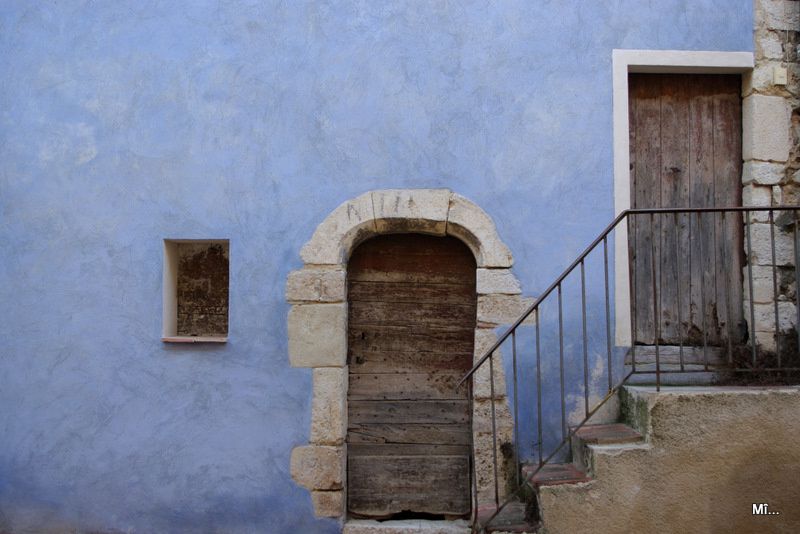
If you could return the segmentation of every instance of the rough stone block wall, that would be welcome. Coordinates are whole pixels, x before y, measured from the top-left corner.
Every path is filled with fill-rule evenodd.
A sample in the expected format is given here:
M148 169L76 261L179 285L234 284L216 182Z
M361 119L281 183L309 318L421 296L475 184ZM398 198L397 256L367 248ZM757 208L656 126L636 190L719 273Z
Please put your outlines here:
M227 336L228 328L229 257L228 245L219 243L179 243L178 248L179 261L177 281L177 335L182 336Z
M800 0L754 0L754 14L755 69L743 78L743 206L800 205L800 67L798 46L800 31ZM779 348L782 353L796 353L796 311L794 306L796 291L793 236L794 224L793 215L776 212L772 230L767 212L750 215L752 245L753 249L749 262L752 267L753 281L754 324L750 328L759 346L770 353ZM779 327L781 333L776 344L775 327L775 294L773 286L773 268L777 279ZM745 269L745 316L750 323L750 292L747 269ZM775 68L785 68L789 76L785 85L774 83ZM772 258L771 232L775 239L775 262Z

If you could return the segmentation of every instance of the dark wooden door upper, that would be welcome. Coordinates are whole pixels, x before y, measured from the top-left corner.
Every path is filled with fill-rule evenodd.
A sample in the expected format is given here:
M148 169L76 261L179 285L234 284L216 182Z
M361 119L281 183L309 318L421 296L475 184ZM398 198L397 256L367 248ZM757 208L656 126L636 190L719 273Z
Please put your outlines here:
M407 234L376 237L358 246L348 264L349 334L348 444L347 487L349 513L362 516L387 517L403 512L460 516L470 513L470 406L467 389L454 387L472 365L476 306L476 263L469 249L455 238Z
M631 184L631 204L633 208L741 206L741 118L740 79L738 75L630 74L629 81ZM670 345L699 345L722 346L741 343L746 333L742 310L742 281L743 249L742 218L731 214L637 216L633 224L630 245L633 276L636 329L635 340L641 344L654 344L656 337L655 319L659 318L659 343Z

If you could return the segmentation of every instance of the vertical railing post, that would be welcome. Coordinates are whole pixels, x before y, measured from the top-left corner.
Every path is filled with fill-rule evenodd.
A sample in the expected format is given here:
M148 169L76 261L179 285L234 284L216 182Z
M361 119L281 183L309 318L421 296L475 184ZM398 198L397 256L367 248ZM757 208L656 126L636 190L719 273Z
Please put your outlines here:
M794 222L793 227L794 259L795 279L795 293L796 299L795 303L796 309L796 324L795 328L797 336L797 351L800 352L800 243L798 240L798 224L800 224L800 219L798 221L797 210L792 210ZM794 367L798 364L795 362Z
M537 408L537 443L539 462L540 467L543 463L543 451L542 408L541 373L540 329L540 308L536 308L536 315L535 333L536 337L536 354Z
M781 358L779 312L778 293L777 266L775 244L775 231L773 209L768 210L768 216L770 233L771 253L773 292L774 318L775 330L775 348L777 356L777 367L780 368L782 363Z
M704 370L709 370L708 361L707 348L708 344L707 321L706 298L706 253L704 245L706 236L705 227L703 224L702 212L697 212L698 223L698 227L701 231L700 242L700 252L701 280L700 289L701 311L702 315L701 320L703 336L703 352Z
M519 413L517 366L516 330L512 330L511 336L512 338L512 359L513 375L514 415L514 458L516 487L520 486L520 466L519 443L519 437L520 433L518 412Z
M675 281L676 285L677 315L678 336L679 346L679 354L680 370L684 372L683 324L682 317L682 300L681 295L682 283L681 270L682 256L680 253L680 242L681 242L679 229L678 216L677 212L673 212L673 223L675 231L675 245L676 275Z
M477 469L475 459L475 450L474 431L470 431L469 434L470 449L472 452L470 460L471 474L472 505L471 516L471 525L476 524L478 519L478 499L477 476ZM469 406L474 407L474 375L468 380L468 392ZM474 428L474 410L469 409L470 430Z
M588 369L588 338L587 331L586 308L586 294L585 271L585 265L583 259L580 263L581 286L582 320L583 350L583 366L584 388L585 414L587 417L589 413L589 392Z
M493 464L494 486L494 495L496 507L499 507L499 491L498 472L497 449L496 411L495 406L494 368L493 360L494 356L494 352L493 351L489 358L490 382L490 404L492 431L492 446Z
M757 363L756 338L755 330L754 309L754 293L752 268L753 260L752 249L751 226L752 223L749 210L745 210L745 219L747 258L748 285L749 289L749 309L750 315L749 336L751 343L751 348L752 366L755 367Z
M650 241L651 249L652 292L653 304L654 338L656 366L656 390L660 392L660 356L659 349L660 327L660 307L658 301L660 293L657 280L655 236L654 225L654 214L650 212L650 219L651 237Z
M613 388L612 366L611 331L610 303L609 284L608 251L608 243L607 236L603 236L604 265L604 278L605 300L606 333L607 355L608 392L610 392Z
M726 326L727 348L727 360L730 367L733 363L733 337L731 308L733 292L731 285L731 280L730 273L726 270L727 275L724 288L726 311ZM725 239L724 236L729 235L726 231L727 225L727 214L724 210L721 214L721 223L723 238L722 249L722 265L733 265L733 256L731 253L731 246L730 239ZM732 218L735 220L735 212Z
M563 326L562 284L558 283L558 311L559 333L559 352L560 374L561 411L562 431L562 438L565 439L567 433L565 401L564 359Z
M632 373L636 373L636 352L635 352L637 332L636 315L636 289L634 262L634 251L631 245L633 237L632 231L634 214L627 214L627 219L628 241L627 245L628 253L629 292L630 296L629 303L630 308L631 334L630 342L631 344L630 351L632 363Z

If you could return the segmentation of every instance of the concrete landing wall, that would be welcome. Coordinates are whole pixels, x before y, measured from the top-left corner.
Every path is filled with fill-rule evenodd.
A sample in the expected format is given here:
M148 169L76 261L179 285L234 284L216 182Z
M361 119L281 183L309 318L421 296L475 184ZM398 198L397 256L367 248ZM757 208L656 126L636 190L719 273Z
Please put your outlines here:
M800 445L800 387L766 389L675 387L656 393L654 388L628 387L622 392L622 409L628 422L646 435L646 445L593 447L591 453L595 481L577 486L558 486L541 489L541 504L546 534L584 532L704 532L711 533L800 532ZM768 503L768 510L781 513L777 515L752 515L753 503Z

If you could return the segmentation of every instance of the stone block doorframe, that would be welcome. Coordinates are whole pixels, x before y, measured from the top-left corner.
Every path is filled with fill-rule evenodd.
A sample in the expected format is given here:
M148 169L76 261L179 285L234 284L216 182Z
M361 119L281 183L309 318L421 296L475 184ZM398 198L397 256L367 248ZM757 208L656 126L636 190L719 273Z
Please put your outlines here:
M310 490L315 513L319 517L344 517L346 498L347 358L347 323L346 270L349 257L358 244L371 237L383 234L414 233L456 237L468 246L476 260L477 321L475 330L474 357L479 358L496 340L495 329L516 319L525 308L520 285L511 270L513 259L508 247L500 240L491 218L473 202L447 189L372 190L341 204L319 226L300 252L304 267L289 274L286 287L286 297L291 306L288 316L289 358L291 366L313 368L313 387L310 444L294 448L291 457L291 475L298 484ZM511 443L513 430L502 370L502 359L495 373L495 400L491 400L488 376L478 372L473 381L472 431L477 493L473 507L494 500L490 408L493 401L497 412L498 457L502 457L500 449L503 443ZM501 477L506 479L514 474L502 470ZM501 499L507 484L500 480Z

